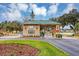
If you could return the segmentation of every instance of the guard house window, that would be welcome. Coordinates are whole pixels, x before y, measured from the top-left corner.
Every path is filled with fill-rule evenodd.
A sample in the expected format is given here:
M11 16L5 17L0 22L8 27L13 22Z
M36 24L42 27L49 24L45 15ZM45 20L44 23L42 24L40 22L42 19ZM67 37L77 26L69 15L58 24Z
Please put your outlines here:
M28 30L28 34L34 34L35 33L34 26L30 26Z

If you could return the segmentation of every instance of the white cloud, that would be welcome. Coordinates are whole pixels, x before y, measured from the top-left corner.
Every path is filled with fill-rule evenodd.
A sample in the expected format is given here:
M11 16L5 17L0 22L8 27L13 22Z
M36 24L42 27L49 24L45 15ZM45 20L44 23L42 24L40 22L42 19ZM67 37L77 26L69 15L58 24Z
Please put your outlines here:
M0 21L4 21L8 19L5 13L1 13L0 16Z
M17 8L16 4L11 4L9 5L10 9L9 7L7 11L2 13L3 14L0 14L5 20L10 21L20 20L21 16L22 16L21 13Z
M27 11L28 7L28 5L23 3L19 3L21 4L17 4L18 9L22 11Z
M52 4L49 8L47 14L48 12L48 15L56 14L57 13L59 4Z
M5 8L6 7L7 8L7 10L5 9L6 11L0 14L2 18L3 17L3 19L7 20L7 21L15 21L15 20L18 20L19 21L22 20L23 17L22 17L21 11L24 11L25 12L28 11L27 9L29 9L30 8L30 10L33 9L34 12L36 16L36 15L39 16L39 15L46 16L47 15L47 9L43 6L42 7L39 7L36 4L30 4L30 6L28 4L9 4L9 6L8 7L5 6L5 4L3 8ZM31 6L31 8L30 7ZM3 6L3 5L2 6ZM9 8L8 8L9 7ZM1 18L0 19L1 19Z
M75 8L76 8L74 4L68 4L68 6L64 9L63 13L69 13L69 11L70 11Z
M17 8L16 4L9 4L10 9L9 7L8 9L9 11L13 11L13 10L17 9Z
M21 13L17 10L10 12L6 12L8 19L8 21L12 21L19 20L21 16Z
M6 12L1 14L1 17L2 15L4 19L8 21L11 21L20 20L21 15L19 11L15 10L17 11L11 12Z
M7 8L7 9L5 9L3 10L4 12L3 12L0 14L2 18L3 17L2 19L7 20L7 21L15 21L15 20L21 21L22 20L22 14L21 14L21 11L24 11L24 12L27 11L28 5L27 4L17 4L15 3L15 4L9 4L8 7L6 7L5 5L0 5L0 6L2 6L2 8ZM8 8L9 7L9 8ZM0 19L1 19L1 18Z
M39 7L35 4L32 4L31 6L35 14L35 15L39 15L46 16L47 9L46 8L42 6L43 7Z

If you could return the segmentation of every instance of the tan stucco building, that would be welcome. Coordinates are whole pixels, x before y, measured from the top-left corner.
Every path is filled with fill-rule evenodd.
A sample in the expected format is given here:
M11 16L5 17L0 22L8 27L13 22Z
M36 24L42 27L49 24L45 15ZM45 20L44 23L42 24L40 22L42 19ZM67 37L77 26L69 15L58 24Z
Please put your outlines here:
M41 32L45 32L45 36L47 34L51 34L53 37L53 33L54 34L60 31L60 28L61 24L57 22L49 20L30 20L26 22L23 24L23 35L27 37L33 36L31 37L35 36L33 37L40 37L41 36Z

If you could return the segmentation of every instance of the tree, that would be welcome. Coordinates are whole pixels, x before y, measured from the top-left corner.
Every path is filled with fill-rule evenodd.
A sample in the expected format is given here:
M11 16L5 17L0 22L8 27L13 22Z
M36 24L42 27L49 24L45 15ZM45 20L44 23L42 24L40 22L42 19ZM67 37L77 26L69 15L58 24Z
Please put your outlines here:
M73 10L69 12L71 13L65 14L63 15L58 18L59 20L59 22L61 22L63 26L67 25L68 24L72 24L74 27L76 23L78 18L79 18L79 12L76 11L78 10L73 9L75 10L71 9Z
M75 26L75 30L79 31L79 23L76 23Z
M22 31L22 24L16 21L10 22L5 21L5 22L0 23L0 28L4 30L5 31L10 31L8 32L15 31Z

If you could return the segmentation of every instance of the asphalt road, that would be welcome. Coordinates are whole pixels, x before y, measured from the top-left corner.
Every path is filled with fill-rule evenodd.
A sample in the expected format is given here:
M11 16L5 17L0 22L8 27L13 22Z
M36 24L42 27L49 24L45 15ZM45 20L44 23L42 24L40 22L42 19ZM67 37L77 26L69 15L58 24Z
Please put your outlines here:
M48 39L44 39L44 41L48 42L53 45L53 44L58 48L59 48L64 51L69 53L71 57L72 56L79 56L79 40L73 39L58 39L52 38L54 39L50 38L46 38Z

